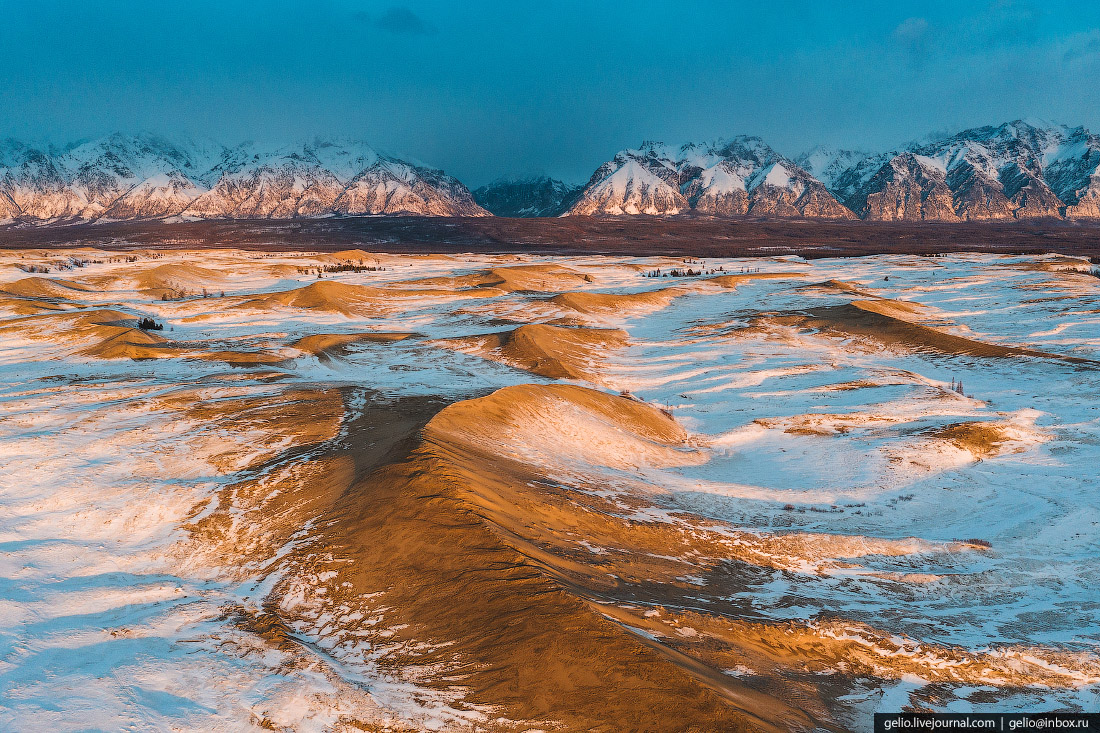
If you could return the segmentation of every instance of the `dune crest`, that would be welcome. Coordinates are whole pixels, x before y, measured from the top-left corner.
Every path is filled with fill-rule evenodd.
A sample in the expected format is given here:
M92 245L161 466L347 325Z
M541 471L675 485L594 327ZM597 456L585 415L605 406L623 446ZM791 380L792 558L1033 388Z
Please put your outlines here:
M303 287L246 298L233 307L263 310L278 307L288 307L339 313L347 316L368 314L372 312L381 312L384 308L383 291L375 287L350 284L328 280L319 280Z
M568 292L552 297L550 302L562 308L569 309L586 315L605 316L620 315L629 316L659 310L667 306L676 298L693 290L688 286L671 286L662 289L635 293L610 293Z
M589 571L555 548L571 533L575 509L559 491L539 488L537 472L493 450L495 435L531 420L527 410L561 411L620 435L614 442L632 446L649 445L655 455L678 453L687 434L674 421L648 405L581 387L524 385L501 390L488 397L456 403L440 411L422 430L423 442L406 460L382 468L351 488L322 519L328 529L320 545L334 550L330 561L319 561L316 552L307 546L291 561L299 580L288 579L277 588L279 612L294 626L319 630L331 640L365 639L375 650L370 663L398 675L411 669L435 670L418 683L460 695L459 708L491 710L491 716L552 729L577 730L811 730L816 722L808 713L650 644L589 606L581 586ZM300 595L315 582L325 588L323 593ZM354 621L320 621L370 617L369 627ZM679 711L674 720L660 712L672 706Z
M427 287L439 287L462 290L483 289L502 293L521 292L561 292L584 286L595 281L591 276L563 266L550 264L532 264L490 268L465 275L432 277L403 281L394 284L406 286Z
M761 272L757 273L735 273L706 278L699 281L700 284L709 285L714 285L730 289L738 287L743 284L757 280L780 279L802 279L808 277L808 273L796 272Z
M327 358L342 353L352 344L363 342L391 343L413 337L416 334L409 332L360 332L358 333L332 333L312 334L301 338L291 343L291 347L322 358Z
M435 343L494 359L548 378L598 381L601 357L626 345L628 336L625 331L614 329L572 328L545 324L528 324L509 331L437 341Z
M1072 689L1100 682L1100 658L1086 652L1070 652L1010 644L983 650L963 649L917 641L902 635L890 634L865 623L836 619L801 623L765 624L731 620L695 612L659 608L657 613L640 614L619 608L614 612L624 622L657 636L662 642L702 658L716 667L753 669L755 674L775 674L793 666L824 675L843 669L854 676L899 680L911 675L934 683L1011 686L1015 687L1042 686Z
M124 286L131 287L144 295L158 299L164 298L173 299L201 293L205 290L213 291L223 286L227 278L226 274L209 268L187 263L170 263L122 274L102 276L88 280L106 289L112 289ZM146 256L160 256L155 253L146 253Z
M87 309L76 311L35 315L9 321L0 327L0 333L16 334L32 340L49 342L53 346L65 348L74 353L101 358L155 358L178 353L165 338L155 333L138 328L138 316L111 309Z
M729 329L731 335L745 335L765 333L769 324L789 326L873 342L877 344L922 352L994 358L1027 357L1058 360L1084 366L1100 367L1100 361L1043 351L1021 346L997 344L954 334L943 329L937 318L923 312L919 303L877 298L872 300L855 300L841 305L812 307L797 313L783 313L760 316L749 327Z
M26 298L50 298L74 300L89 292L94 290L91 286L75 281L57 278L29 277L0 285L0 293Z
M89 309L32 315L8 321L0 326L0 333L20 336L29 340L48 343L50 347L59 349L72 354L100 359L122 359L139 360L169 358L187 358L222 362L235 366L257 366L278 364L286 360L286 356L270 351L246 351L218 348L202 342L179 342L165 338L163 330L147 330L139 327L140 317L112 309Z

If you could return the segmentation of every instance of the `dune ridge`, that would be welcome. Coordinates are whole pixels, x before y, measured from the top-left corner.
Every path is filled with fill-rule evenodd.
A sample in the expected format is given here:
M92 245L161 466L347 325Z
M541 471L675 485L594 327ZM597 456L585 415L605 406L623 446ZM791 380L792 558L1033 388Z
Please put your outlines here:
M677 297L691 292L691 288L684 286L671 286L662 289L635 293L613 293L569 292L551 297L550 302L560 307L588 315L602 316L623 315L633 315L662 309L667 306Z
M512 330L483 335L440 340L433 343L474 353L486 358L495 359L538 375L553 379L568 379L598 381L599 361L610 352L626 346L628 334L623 330L564 327L546 324L527 324Z
M0 334L16 335L29 340L44 343L72 354L99 359L118 359L141 360L168 358L185 358L224 362L232 366L251 366L276 365L285 361L287 357L271 351L246 351L218 348L206 343L172 341L164 336L162 330L147 330L139 327L140 316L108 308L86 308L81 310L43 313L37 311L31 315L7 321L0 326Z
M781 279L800 279L808 277L808 273L798 272L760 272L756 273L735 273L704 278L700 280L699 284L714 285L730 289L738 287L742 284L756 280Z
M390 343L407 339L416 335L410 332L358 332L356 333L331 333L311 334L300 338L290 344L291 347L324 359L343 353L352 344L366 342Z
M175 355L179 353L163 336L138 328L138 317L113 309L97 308L29 316L5 322L0 328L0 333L15 334L36 341L46 341L54 345L62 345L81 355L108 359L117 358L139 359Z
M428 286L455 289L483 289L499 291L500 293L521 292L562 292L594 282L593 277L570 268L552 264L529 264L491 268L464 275L423 278L396 283L401 285L423 287Z
M1058 360L1077 365L1094 368L1100 366L1097 360L1043 351L1021 346L1001 345L957 335L927 323L928 318L920 313L920 304L880 298L872 300L856 300L840 305L812 307L798 313L769 315L758 318L756 325L736 330L732 333L760 332L760 325L771 323L815 330L826 334L872 341L882 345L951 355L993 358L1026 357Z
M295 308L339 314L348 317L381 317L398 312L409 303L437 300L451 300L467 297L492 297L492 292L475 290L473 296L469 292L440 289L412 290L389 286L371 286L345 283L333 280L319 280L308 285L288 290L248 296L236 296L232 299L234 308L266 311L276 308Z
M46 278L34 276L22 279L0 285L0 293L26 298L48 298L75 299L82 295L94 290L91 286L75 281L59 278Z
M524 525L548 526L551 532L568 531L570 520L554 491L547 502L530 482L538 478L522 463L486 454L466 437L469 430L502 428L499 412L548 398L574 400L578 409L591 410L597 419L608 420L663 450L675 450L686 435L676 423L648 405L579 387L525 385L446 407L425 425L420 443L406 459L377 470L347 491L321 521L327 530L316 545L333 551L331 562L319 562L313 545L295 555L296 570L306 583L284 582L277 590L280 611L291 625L309 629L322 618L370 617L375 620L368 629L354 622L330 624L325 634L337 640L366 639L381 649L372 662L387 670L437 670L419 683L461 694L461 707L486 707L496 717L564 730L811 730L817 723L806 713L658 648L593 609L579 594L586 568L539 548ZM322 577L325 589L311 604L289 598ZM672 706L680 712L674 719L661 713Z

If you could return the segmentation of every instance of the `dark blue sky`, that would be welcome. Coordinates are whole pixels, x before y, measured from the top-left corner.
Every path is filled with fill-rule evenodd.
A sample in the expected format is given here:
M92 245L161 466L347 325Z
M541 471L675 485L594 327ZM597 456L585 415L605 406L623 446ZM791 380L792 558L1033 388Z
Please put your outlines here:
M793 155L817 143L886 148L926 133L1034 116L1100 129L1100 4L1091 2L981 0L977 2L849 1L731 2L410 2L401 4L338 0L238 2L200 0L147 2L80 0L0 0L0 136L63 140L120 130L200 133L233 142L245 139L278 142L316 134L350 135L439 166L474 186L506 173L544 172L579 181L616 150L649 139L679 141L758 133L782 152Z

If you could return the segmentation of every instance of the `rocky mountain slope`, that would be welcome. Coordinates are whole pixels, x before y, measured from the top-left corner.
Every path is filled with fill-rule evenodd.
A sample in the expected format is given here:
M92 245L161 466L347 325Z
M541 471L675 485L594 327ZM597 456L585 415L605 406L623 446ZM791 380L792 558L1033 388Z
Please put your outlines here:
M58 221L152 219L181 216L214 219L279 218L361 215L487 216L461 182L439 171L385 156L356 141L320 140L270 151L249 144L231 148L208 140L170 140L159 135L115 135L58 150L36 147L10 140L0 144L0 220Z
M867 157L838 175L832 183L832 193L862 218L874 220L928 220L941 221L1046 218L1100 219L1100 138L1083 128L1019 121L967 130L951 136L914 145L905 150Z
M832 186L839 175L863 159L870 157L867 152L856 150L840 149L823 146L818 146L799 156L795 160L801 167L828 187Z
M567 209L581 188L544 176L526 178L503 178L473 191L474 200L481 206L496 216L513 217L540 217L559 216Z
M622 151L598 169L568 211L567 215L670 215L693 211L708 215L723 216L745 215L787 217L854 218L852 214L829 193L824 184L797 164L779 154L757 137L741 136L708 144L688 144L678 147L647 141L640 148Z
M575 215L673 215L692 211L707 215L800 218L856 218L886 221L997 221L1042 218L1100 219L1100 138L1084 128L1018 120L1007 124L969 129L953 135L936 137L890 152L874 154L818 147L792 161L779 154L757 137L739 137L713 144L689 144L678 147L646 142L639 149L622 151L598 169L567 213Z

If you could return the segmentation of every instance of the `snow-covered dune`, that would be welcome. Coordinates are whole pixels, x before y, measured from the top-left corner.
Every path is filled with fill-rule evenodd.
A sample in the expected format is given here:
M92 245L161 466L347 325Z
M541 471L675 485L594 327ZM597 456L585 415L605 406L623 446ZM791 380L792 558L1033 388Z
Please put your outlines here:
M1100 693L1095 527L1100 520L1094 466L1100 459L1100 284L1087 261L1070 257L973 255L691 261L645 258L83 249L0 252L0 546L0 728L16 730L150 729L441 730L654 729L869 730L870 712L907 706L936 710L1093 709Z

